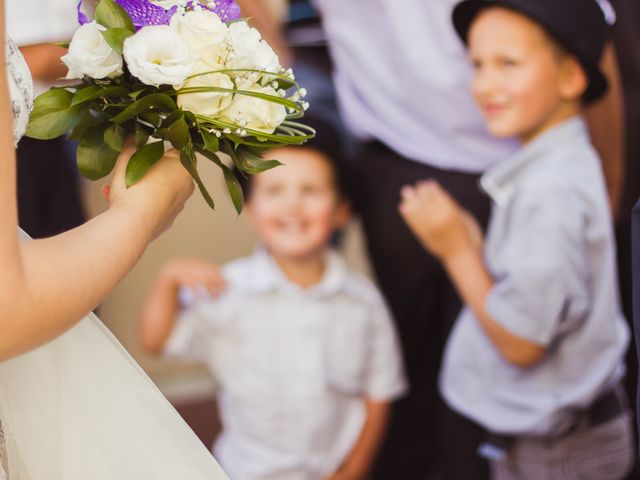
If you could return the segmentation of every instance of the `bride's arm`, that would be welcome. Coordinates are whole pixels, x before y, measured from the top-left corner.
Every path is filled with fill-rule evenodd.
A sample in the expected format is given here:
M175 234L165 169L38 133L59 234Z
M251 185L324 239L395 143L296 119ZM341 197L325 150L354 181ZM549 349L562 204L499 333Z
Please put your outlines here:
M169 226L193 190L191 179L174 155L168 155L156 164L146 177L134 187L126 190L123 176L130 150L119 158L110 193L110 208L103 214L73 230L53 238L23 243L18 243L17 230L16 182L15 153L13 147L12 115L5 62L2 58L0 69L0 360L19 354L52 339L72 326L97 305L134 265L149 242ZM5 38L4 0L0 0L0 40Z

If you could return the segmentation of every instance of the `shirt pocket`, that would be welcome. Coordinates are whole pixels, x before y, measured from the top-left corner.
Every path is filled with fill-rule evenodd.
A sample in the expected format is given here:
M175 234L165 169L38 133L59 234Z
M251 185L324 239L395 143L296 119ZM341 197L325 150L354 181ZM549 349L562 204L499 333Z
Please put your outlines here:
M369 354L372 331L372 327L364 312L359 314L337 315L326 323L324 331L323 352L323 360L326 379L328 386L340 392L350 395L359 395L365 390L367 374L367 361Z

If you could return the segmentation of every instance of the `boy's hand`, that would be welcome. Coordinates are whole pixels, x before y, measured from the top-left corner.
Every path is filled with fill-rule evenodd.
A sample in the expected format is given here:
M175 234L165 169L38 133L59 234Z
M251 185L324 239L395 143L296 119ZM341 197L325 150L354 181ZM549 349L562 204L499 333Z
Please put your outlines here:
M165 279L175 286L176 289L182 287L189 287L197 293L200 290L205 289L213 298L218 297L225 292L227 285L225 280L220 273L219 267L215 264L198 259L186 258L180 258L172 261L165 265L161 274Z
M415 235L425 248L435 256L444 260L466 249L481 250L483 241L481 229L470 213L461 208L453 198L435 181L430 180L420 182L413 186L407 186L402 189L399 209L402 216Z

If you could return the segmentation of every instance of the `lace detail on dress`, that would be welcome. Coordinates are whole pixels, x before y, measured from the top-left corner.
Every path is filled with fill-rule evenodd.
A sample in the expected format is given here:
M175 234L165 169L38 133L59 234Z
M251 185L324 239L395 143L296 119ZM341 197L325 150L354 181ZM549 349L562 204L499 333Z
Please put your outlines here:
M4 447L5 442L4 441L4 434L2 424L0 420L0 480L7 480L7 476L3 467L4 459L3 455L5 450Z
M32 79L27 65L22 55L17 47L9 38L6 43L6 61L8 76L10 93L12 104L14 123L14 140L16 144L25 132L28 124L29 116L33 107L33 99L34 93Z

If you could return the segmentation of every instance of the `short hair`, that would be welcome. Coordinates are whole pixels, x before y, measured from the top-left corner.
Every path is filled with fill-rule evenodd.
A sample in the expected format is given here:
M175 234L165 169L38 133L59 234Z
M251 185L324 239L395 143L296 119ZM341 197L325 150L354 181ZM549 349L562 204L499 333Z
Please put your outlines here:
M303 123L315 129L316 133L315 137L304 143L306 144L277 147L272 150L283 148L302 149L311 149L321 154L327 161L331 168L334 177L336 192L340 198L349 201L349 191L347 187L347 167L344 150L343 134L336 129L332 124L325 120L306 116ZM246 201L248 201L252 193L253 175L247 175L241 172L236 169L235 172L241 186ZM268 158L270 150L263 153L263 158Z

